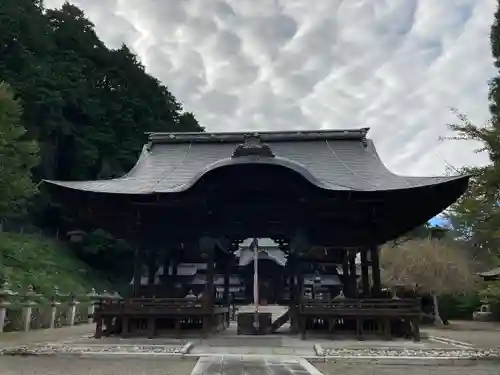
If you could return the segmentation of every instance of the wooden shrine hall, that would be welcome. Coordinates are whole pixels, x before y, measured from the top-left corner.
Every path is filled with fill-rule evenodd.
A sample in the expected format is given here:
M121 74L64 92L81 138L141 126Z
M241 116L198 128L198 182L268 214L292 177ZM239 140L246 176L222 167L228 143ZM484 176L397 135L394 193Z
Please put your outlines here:
M350 329L360 338L366 333L380 333L388 336L401 332L419 339L420 306L418 300L389 298L382 293L379 260L379 246L402 235L427 221L458 199L467 187L469 177L409 177L392 174L382 163L372 141L367 138L368 129L351 130L259 132L255 133L151 133L135 166L123 177L109 180L87 181L46 181L52 194L75 220L75 227L102 228L116 237L127 240L137 248L134 276L133 296L124 298L104 300L96 311L97 336L102 334L103 325L108 327L107 333L155 335L172 329L179 333L184 326L197 327L205 334L226 328L229 321L230 279L234 271L234 254L246 238L272 238L286 255L285 278L281 301L289 306L288 312L271 324L256 325L255 333L271 333L289 319L293 331L305 336L308 329L319 325L333 333L342 328ZM166 275L157 283L154 271L160 263L167 270L171 265L194 260L206 264L204 291L197 296L177 284L179 275ZM325 264L337 264L341 270L337 275L342 284L343 296L318 296L304 295L304 274L322 264L323 273L332 273ZM223 275L222 298L218 298L214 281L216 274ZM148 287L140 286L144 267L149 270ZM360 277L357 276L356 256L360 261Z

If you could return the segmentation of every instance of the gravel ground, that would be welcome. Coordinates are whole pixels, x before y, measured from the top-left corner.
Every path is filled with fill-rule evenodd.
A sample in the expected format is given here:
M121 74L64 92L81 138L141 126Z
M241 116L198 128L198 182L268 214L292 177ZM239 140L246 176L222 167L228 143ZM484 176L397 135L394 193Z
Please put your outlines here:
M166 359L156 358L138 358L101 358L35 357L0 357L0 374L3 375L189 375L196 364L197 359L182 359L170 358Z
M430 365L422 366L386 365L360 364L346 364L329 362L327 363L314 363L315 367L325 375L500 375L500 365L497 364L461 366L450 366L438 365L434 366Z
M323 348L323 355L327 356L350 357L372 357L376 358L381 357L415 357L466 358L500 358L500 350L494 349L414 349L392 348L378 348L374 349L368 348L360 349Z
M41 345L20 347L13 349L0 350L0 355L33 355L56 354L86 354L95 353L99 354L112 353L143 354L171 354L175 353L180 354L182 351L182 347L177 346L159 345L127 345L123 346L115 345L66 345L57 344L53 345Z

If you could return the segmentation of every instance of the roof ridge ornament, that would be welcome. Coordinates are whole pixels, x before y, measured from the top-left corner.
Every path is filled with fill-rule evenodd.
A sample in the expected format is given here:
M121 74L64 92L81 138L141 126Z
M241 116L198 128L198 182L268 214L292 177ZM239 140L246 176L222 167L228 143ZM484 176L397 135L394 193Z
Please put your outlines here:
M369 130L369 128L365 128L361 129L362 134L361 138L361 142L362 144L365 148L368 147L368 143L367 134Z
M260 136L257 132L252 134L246 134L244 137L244 143L238 145L234 151L232 155L233 158L239 157L252 156L271 157L275 157L275 156L268 144L262 143Z

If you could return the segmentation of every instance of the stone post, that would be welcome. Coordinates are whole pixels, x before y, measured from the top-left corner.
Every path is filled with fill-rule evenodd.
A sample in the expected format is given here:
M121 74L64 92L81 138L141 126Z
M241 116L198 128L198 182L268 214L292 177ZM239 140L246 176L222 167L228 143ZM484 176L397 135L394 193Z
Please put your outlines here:
M57 313L57 309L60 304L59 300L58 299L60 295L59 290L57 286L53 286L53 292L51 298L51 311L49 325L50 328L53 329L56 327Z
M32 310L36 303L34 300L38 296L34 291L33 285L29 285L25 294L24 293L23 310L23 330L26 332L30 331L31 325Z
M3 332L5 325L5 318L6 320L8 306L10 305L9 297L15 294L15 293L11 291L9 283L6 280L2 285L0 291L0 332Z
M98 295L95 288L92 288L91 292L86 295L89 299L89 305L87 310L88 314L88 324L92 324L94 318L95 307Z
M76 297L74 294L70 294L70 297L68 309L69 309L68 314L68 325L70 326L74 326L75 322L76 312L77 307L79 303L76 299Z

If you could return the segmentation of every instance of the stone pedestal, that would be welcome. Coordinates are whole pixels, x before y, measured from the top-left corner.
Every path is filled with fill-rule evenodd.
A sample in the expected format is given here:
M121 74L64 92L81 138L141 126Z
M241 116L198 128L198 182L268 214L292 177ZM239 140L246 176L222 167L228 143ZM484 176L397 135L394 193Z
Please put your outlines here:
M259 326L255 328L255 312L247 312L245 313L239 313L237 319L237 333L243 335L260 335L269 333L272 322L272 313L258 313Z

